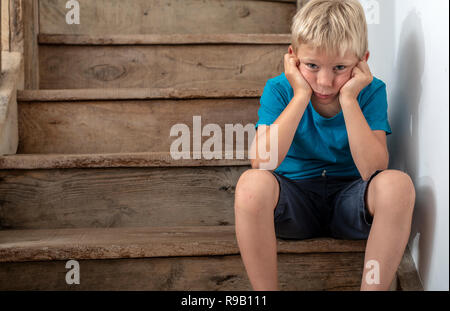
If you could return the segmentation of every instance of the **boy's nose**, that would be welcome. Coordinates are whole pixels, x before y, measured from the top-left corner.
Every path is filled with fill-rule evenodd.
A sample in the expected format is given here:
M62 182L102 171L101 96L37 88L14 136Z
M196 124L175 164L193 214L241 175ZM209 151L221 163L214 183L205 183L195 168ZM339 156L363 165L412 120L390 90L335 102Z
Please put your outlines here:
M322 90L329 89L333 86L333 75L330 73L326 71L320 71L318 74L317 78L317 82L318 86L322 88Z

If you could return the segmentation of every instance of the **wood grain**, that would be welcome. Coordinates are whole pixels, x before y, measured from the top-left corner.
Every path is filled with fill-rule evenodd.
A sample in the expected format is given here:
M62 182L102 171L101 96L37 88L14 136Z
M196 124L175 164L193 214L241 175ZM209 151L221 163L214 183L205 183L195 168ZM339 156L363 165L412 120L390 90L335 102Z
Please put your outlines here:
M423 291L424 289L410 251L409 246L407 246L398 269L397 273L398 279L398 286L400 290L405 291Z
M192 257L135 259L103 260L80 260L80 285L66 285L65 276L68 270L65 266L66 261L13 263L0 263L0 290L177 290L252 290L249 282L240 256ZM364 253L329 253L327 254L304 254L300 255L284 254L280 255L278 265L280 285L282 290L328 290L337 291L359 290L363 267Z
M80 169L26 170L0 170L0 228L7 229L89 228L179 226L229 225L234 223L234 190L240 175L249 167L240 166L236 167L141 168Z
M1 51L9 51L10 49L9 43L10 37L10 28L9 24L10 20L9 11L9 2L11 1L7 0L9 1L0 1L0 7L1 15L0 13L1 18L0 22L1 34L0 39L1 37Z
M24 53L25 86L25 89L39 89L39 54L38 43L39 23L38 0L28 0L22 2L23 14L23 19L24 27L23 25L24 47L23 49Z
M155 227L127 228L91 228L32 230L0 230L0 262L39 261L76 259L106 259L129 258L159 257L200 256L235 255L240 253L236 242L234 226L204 226L198 227L192 226L190 227ZM299 241L293 241L279 240L277 249L279 254L363 252L365 251L365 240L341 240L329 238L319 238Z
M129 167L186 167L209 166L249 166L248 151L244 151L244 159L227 159L227 155L223 151L221 159L214 159L209 160L202 157L201 159L195 159L192 151L189 159L174 159L169 152L153 152L131 153L115 153L93 154L13 154L0 156L0 170L17 169L21 170L34 169L51 169L74 168L106 168ZM15 135L17 140L18 134Z
M201 45L192 45L110 46L64 46L46 45L40 46L39 53L40 63L40 89L47 89L114 88L164 88L168 87L187 88L207 88L212 83L231 84L241 82L247 86L251 83L256 87L263 88L267 80L284 72L283 57L287 50L287 45Z
M263 89L250 85L247 87L242 81L237 81L236 83L228 85L211 82L206 89L200 88L124 88L102 89L67 89L45 90L23 90L17 92L17 100L21 102L36 102L41 101L45 102L62 101L104 100L123 100L146 99L189 99L212 98L259 98L262 94Z
M2 30L3 26L3 10L2 12L3 1L0 1L0 75L1 77L2 69L2 60L3 42L3 34Z
M18 116L17 93L17 88L23 85L23 62L22 53L14 52L1 51L0 56L3 60L2 66L3 71L0 80L0 155L9 154L15 154L17 150L19 138L18 127Z
M24 53L24 36L23 7L22 0L10 0L9 2L10 22L9 20L10 30L10 52L17 52Z
M112 101L46 102L19 103L19 148L18 153L27 154L59 153L66 154L157 152L170 152L172 143L181 136L181 132L174 136L170 136L171 128L177 124L184 124L189 128L190 136L190 148L193 152L193 116L200 116L202 129L206 124L217 124L221 129L221 138L218 143L222 145L222 151L226 151L225 140L225 124L240 124L244 126L257 123L257 111L260 103L256 97L243 99L208 99L174 100ZM201 138L203 143L214 135L210 134ZM244 148L248 146L248 137L244 135ZM232 142L236 147L236 136ZM229 149L234 147L228 144Z
M66 45L173 45L196 44L250 44L254 45L261 44L290 44L291 36L288 34L164 34L152 34L138 35L134 34L120 35L115 34L105 35L70 35L48 34L39 34L39 44Z
M250 1L246 0L232 1L225 1L209 0L205 1L195 0L130 0L126 1L114 0L107 0L85 1L80 4L80 24L67 25L65 16L69 10L65 8L66 0L40 0L40 23L41 33L52 34L151 34L198 33L288 33L291 19L296 9L295 1Z

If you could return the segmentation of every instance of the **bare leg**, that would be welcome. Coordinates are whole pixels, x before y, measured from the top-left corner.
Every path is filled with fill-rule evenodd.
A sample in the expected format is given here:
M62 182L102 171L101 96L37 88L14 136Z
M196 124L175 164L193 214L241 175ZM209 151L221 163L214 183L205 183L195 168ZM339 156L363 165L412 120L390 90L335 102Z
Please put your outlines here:
M279 191L279 186L275 177L268 171L254 169L250 169L242 174L236 187L235 198L235 219L237 239L243 261L252 286L254 290L278 290L277 251L277 244L274 226L274 210L278 201Z
M415 201L415 191L413 182L408 175L400 171L392 170L387 170L375 176L369 185L367 193L367 206L370 212L374 217L370 234L367 243L364 262L365 264L361 286L361 290L388 290L390 285L394 278L396 272L401 260L409 238L413 212ZM369 260L373 260L379 263L379 284L375 284L374 272L375 266L370 264ZM366 266L369 261L369 267Z

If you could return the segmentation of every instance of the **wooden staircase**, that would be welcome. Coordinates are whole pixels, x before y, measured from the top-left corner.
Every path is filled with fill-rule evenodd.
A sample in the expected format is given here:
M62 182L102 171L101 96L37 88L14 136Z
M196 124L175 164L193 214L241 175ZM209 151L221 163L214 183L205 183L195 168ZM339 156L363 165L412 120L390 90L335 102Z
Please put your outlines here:
M193 159L173 160L169 151L174 138L169 135L172 125L182 123L193 129L193 116L201 116L203 125L215 123L225 132L225 124L256 124L260 96L266 80L283 72L283 55L290 43L289 28L291 19L297 8L297 2L289 0L267 1L176 0L164 1L135 0L125 1L98 0L82 2L80 26L65 23L65 0L32 0L24 7L24 20L25 35L36 40L25 40L25 89L17 92L18 107L19 145L17 154L0 156L0 290L251 290L237 247L234 229L234 189L240 175L251 166L249 160L229 159ZM330 239L313 239L302 241L278 241L280 287L284 290L358 290L360 286L366 241L346 241ZM420 288L412 259L407 249L391 289L405 290ZM79 260L82 282L78 285L65 284L66 260Z

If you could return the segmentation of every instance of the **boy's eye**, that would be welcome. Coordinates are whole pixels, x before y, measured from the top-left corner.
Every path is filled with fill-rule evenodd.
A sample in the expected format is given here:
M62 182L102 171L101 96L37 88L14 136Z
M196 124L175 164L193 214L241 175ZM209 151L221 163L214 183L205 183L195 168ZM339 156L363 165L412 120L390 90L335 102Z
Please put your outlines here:
M335 67L339 72L339 70L343 70L347 67L343 65L339 65Z
M312 69L317 69L318 68L317 65L309 63L305 65L308 65L306 66Z

